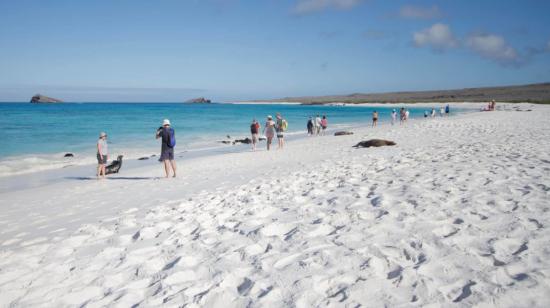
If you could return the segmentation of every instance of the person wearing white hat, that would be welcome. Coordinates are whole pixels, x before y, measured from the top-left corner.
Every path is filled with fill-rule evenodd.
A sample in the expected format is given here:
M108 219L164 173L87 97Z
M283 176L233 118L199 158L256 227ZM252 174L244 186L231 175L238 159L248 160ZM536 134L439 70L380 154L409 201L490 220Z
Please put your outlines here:
M97 142L97 161L98 159L97 177L98 179L103 178L105 178L106 174L106 170L105 170L108 159L108 145L106 140L108 135L104 132L100 132L99 138Z
M272 116L268 114L266 123L264 127L264 134L266 137L267 150L269 151L270 150L272 141L275 134L275 130L276 124L273 120Z
M174 148L176 143L175 136L175 132L171 125L170 121L168 119L164 119L161 127L157 130L156 135L156 139L162 138L161 147L161 155L159 161L163 161L166 177L167 179L170 175L170 169L172 169L173 177L176 177L176 163L174 157Z

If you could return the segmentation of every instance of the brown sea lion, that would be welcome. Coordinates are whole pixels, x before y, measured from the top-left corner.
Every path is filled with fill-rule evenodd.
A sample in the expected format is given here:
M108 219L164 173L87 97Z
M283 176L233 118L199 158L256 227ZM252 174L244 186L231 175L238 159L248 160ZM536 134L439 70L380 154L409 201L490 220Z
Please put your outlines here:
M396 143L392 141L385 140L379 139L373 139L366 141L362 141L360 142L356 145L353 147L374 147L387 146L391 146L396 145Z

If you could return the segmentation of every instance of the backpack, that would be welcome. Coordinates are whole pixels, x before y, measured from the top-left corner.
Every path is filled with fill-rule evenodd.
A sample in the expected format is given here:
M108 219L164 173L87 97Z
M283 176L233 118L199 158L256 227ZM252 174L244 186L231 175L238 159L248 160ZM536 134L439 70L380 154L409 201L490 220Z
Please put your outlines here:
M173 128L168 128L170 129L165 129L163 133L163 137L165 138L165 143L168 147L172 148L176 146L175 132Z
M288 123L284 118L282 121L282 130L285 131L288 129Z

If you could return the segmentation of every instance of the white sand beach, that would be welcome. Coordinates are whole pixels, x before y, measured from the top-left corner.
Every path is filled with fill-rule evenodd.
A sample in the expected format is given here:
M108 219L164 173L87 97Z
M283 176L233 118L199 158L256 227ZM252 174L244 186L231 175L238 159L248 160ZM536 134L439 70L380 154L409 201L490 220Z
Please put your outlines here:
M508 105L495 112L470 113L449 118L417 119L403 125L356 128L355 135L314 137L289 142L283 151L262 151L226 154L180 161L177 179L161 179L163 172L160 165L132 169L102 181L81 178L45 186L0 194L0 307L157 307L309 307L324 306L519 307L550 307L550 106L521 104L519 112ZM357 142L374 138L393 140L398 145L376 148L352 148Z

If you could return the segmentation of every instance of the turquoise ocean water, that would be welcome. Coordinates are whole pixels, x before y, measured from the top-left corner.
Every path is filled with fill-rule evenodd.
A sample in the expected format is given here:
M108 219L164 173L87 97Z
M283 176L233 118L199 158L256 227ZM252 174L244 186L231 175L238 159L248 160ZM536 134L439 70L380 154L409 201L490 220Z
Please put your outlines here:
M24 172L62 167L67 164L67 159L63 158L63 153L70 152L76 154L71 163L94 163L95 145L98 135L102 131L107 131L111 154L122 153L130 158L134 158L156 152L160 146L153 136L164 118L170 119L176 131L177 146L178 150L187 150L222 146L216 141L224 139L228 135L235 137L245 137L249 135L249 124L254 117L263 125L268 114L274 116L278 111L289 123L289 134L299 134L306 131L306 123L309 116L327 115L330 127L343 127L370 123L372 111L378 110L381 122L389 122L391 110L396 107L309 106L285 104L195 104L161 103L66 103L58 104L0 103L0 128L2 132L0 152L0 176ZM411 118L422 117L426 108L410 108Z

